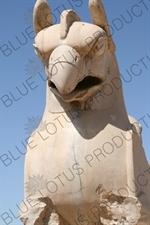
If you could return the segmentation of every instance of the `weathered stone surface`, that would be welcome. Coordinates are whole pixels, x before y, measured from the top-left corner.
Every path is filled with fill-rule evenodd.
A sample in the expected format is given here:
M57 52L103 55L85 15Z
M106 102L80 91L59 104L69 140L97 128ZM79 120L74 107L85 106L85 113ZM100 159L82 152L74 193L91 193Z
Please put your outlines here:
M104 190L102 185L99 185L99 186L96 191L100 201L100 217L102 224L106 225L115 224L132 224L136 225L137 224L140 217L141 205L137 198L133 197L124 197L120 195L115 195L111 192L108 192Z
M37 0L33 11L34 23L36 35L34 47L37 55L42 61L48 81L47 86L46 106L41 123L31 136L28 142L27 151L25 162L25 199L21 206L21 220L26 225L114 225L148 225L150 221L150 186L149 179L150 169L143 150L142 145L141 134L142 130L140 125L132 117L128 117L123 99L122 86L120 75L115 54L115 45L110 34L108 23L101 0L89 0L89 7L92 18L94 24L89 24L81 21L77 14L71 10L64 11L61 17L60 24L52 25L51 11L46 0Z

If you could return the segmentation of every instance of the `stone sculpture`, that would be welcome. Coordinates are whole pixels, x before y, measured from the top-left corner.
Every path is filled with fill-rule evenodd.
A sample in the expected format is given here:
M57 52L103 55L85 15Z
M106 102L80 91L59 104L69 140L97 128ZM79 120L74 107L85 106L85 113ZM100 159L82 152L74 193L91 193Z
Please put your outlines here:
M124 102L119 71L115 55L115 45L110 34L108 23L101 0L89 0L89 7L93 24L82 22L74 10L67 10L62 13L60 17L60 24L52 25L51 10L46 0L37 0L33 11L34 25L36 34L34 47L37 55L42 61L47 77L47 84L46 105L41 124L30 138L28 144L25 162L25 199L21 206L21 220L26 225L114 225L146 225L150 224L150 188L149 179L150 169L142 147L141 132L141 126L132 117L128 117Z

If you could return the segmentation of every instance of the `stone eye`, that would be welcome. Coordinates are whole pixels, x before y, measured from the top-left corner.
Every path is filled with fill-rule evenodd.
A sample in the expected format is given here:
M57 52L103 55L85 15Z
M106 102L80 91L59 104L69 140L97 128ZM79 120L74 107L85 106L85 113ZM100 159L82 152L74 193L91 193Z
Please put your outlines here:
M97 56L101 56L103 53L105 49L106 44L105 46L106 40L106 39L102 37L101 38L100 37L95 45L93 51L94 49L94 55Z

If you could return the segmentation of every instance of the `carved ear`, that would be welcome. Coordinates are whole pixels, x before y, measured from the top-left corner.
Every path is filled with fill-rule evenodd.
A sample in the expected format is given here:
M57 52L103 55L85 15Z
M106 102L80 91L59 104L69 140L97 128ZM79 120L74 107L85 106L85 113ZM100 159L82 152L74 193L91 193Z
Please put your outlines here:
M43 29L52 25L52 17L51 10L46 0L37 0L34 7L33 14L33 21L34 29L36 34L42 30Z
M66 11L63 11L61 15L60 28L60 38L62 39L66 38L68 32L70 27L73 23L73 22L78 21L80 21L80 19L78 15L77 15L75 11L71 10L67 11L69 10L64 10Z
M115 45L111 36L111 34L109 28L108 22L105 11L104 7L101 0L89 0L89 6L90 12L92 19L93 23L98 26L99 26L104 29L108 37L108 46L109 50L113 53L115 50Z

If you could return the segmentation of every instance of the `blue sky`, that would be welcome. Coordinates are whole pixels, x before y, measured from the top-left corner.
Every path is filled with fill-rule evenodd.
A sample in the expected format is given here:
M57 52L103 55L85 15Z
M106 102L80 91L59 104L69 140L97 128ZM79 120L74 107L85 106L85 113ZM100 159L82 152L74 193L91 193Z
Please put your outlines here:
M40 62L36 57L32 45L34 42L34 35L32 23L32 11L35 1L31 0L30 1L22 0L15 1L11 0L0 0L0 73L0 95L1 99L0 104L0 118L1 134L0 139L0 156L2 156L2 160L0 160L0 224L3 225L7 224L18 225L22 224L18 218L18 210L17 205L19 205L23 198L23 174L25 147L25 140L34 128L39 122L45 106L45 77ZM115 43L117 47L116 53L122 77L123 88L125 101L128 114L132 116L141 123L143 130L142 136L143 138L143 144L147 158L150 162L150 92L149 88L150 86L150 0L144 0L142 1L104 0L103 1ZM57 0L53 1L49 0L54 18L55 23L59 23L59 11L63 11L66 8L71 8L75 10L83 21L91 22L87 0Z

